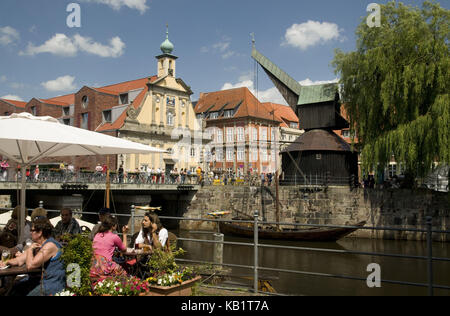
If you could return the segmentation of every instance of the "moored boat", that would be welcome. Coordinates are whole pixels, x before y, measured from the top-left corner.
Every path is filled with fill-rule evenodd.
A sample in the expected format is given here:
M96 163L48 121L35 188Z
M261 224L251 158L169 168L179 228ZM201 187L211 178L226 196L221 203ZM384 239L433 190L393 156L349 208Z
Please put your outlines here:
M367 222L363 221L349 227L315 227L304 229L288 229L278 230L270 228L265 228L259 227L258 232L258 238L265 239L290 240L295 241L336 241L346 236L364 226ZM254 236L254 229L252 223L221 222L219 222L220 231L224 234L235 235L233 236L253 238Z

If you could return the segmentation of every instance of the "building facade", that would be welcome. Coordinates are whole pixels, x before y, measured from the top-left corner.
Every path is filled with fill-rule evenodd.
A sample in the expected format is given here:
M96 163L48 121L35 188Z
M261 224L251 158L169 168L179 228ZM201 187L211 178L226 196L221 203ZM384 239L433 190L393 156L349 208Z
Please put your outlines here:
M207 93L202 93L195 107L195 112L198 119L202 120L206 128L205 133L211 136L212 142L205 148L204 164L208 170L218 173L228 172L238 175L245 175L249 173L274 173L282 163L278 156L280 150L281 138L296 132L290 131L298 126L298 119L293 112L285 106L271 103L260 103L257 99L246 87Z
M169 40L167 33L167 38L160 47L163 54L156 56L156 75L146 77L101 87L95 87L85 86L75 93L48 99L40 99L34 98L27 102L23 102L0 99L0 115L9 115L13 113L27 112L39 116L51 116L58 119L61 123L134 141L166 150L169 154L91 156L49 158L41 163L58 165L62 163L74 165L76 170L86 170L93 171L98 164L104 165L109 160L109 168L116 171L121 164L127 172L147 170L148 168L165 170L186 168L195 169L198 165L199 155L203 140L202 127L196 119L193 106L190 97L193 93L183 80L176 77L176 56L172 55L173 45ZM200 135L200 141L195 141L195 135Z

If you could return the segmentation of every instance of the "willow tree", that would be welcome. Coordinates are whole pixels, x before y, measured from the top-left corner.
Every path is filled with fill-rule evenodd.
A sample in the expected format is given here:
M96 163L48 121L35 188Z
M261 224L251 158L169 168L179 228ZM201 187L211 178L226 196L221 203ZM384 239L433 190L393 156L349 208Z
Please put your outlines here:
M348 53L336 49L333 64L335 71L341 78L342 95L353 131L357 134L361 149L362 166L366 170L375 170L386 166L393 156L397 162L401 162L412 176L422 176L428 172L434 162L450 164L450 145L449 141L450 125L449 71L450 67L449 47L450 11L435 3L424 2L422 8L407 6L401 3L391 2L381 6L381 27L368 27L365 18L356 30L357 39L356 50Z

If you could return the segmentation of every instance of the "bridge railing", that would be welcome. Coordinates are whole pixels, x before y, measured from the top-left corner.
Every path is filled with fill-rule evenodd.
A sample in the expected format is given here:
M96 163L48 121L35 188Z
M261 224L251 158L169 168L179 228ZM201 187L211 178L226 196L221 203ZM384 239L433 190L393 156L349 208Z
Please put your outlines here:
M439 275L436 276L433 268L434 262L439 262L450 263L450 258L437 257L433 256L433 237L437 234L450 235L450 231L438 230L433 230L432 225L432 217L426 217L426 223L424 227L415 229L408 228L381 227L334 225L304 224L297 224L281 222L261 222L259 212L255 210L253 220L241 221L212 218L190 218L182 217L160 216L161 219L181 221L208 222L215 222L218 226L221 222L234 223L245 223L250 224L253 228L253 238L246 242L234 242L224 241L224 235L216 232L214 235L215 240L209 240L193 238L178 238L179 241L214 244L214 261L179 259L176 260L181 263L198 264L205 264L213 266L234 267L247 269L253 272L253 291L259 293L268 293L259 291L259 276L261 271L288 273L294 276L299 275L337 279L341 279L368 282L368 279L353 275L333 274L329 274L312 271L304 271L274 268L261 266L259 259L259 250L262 248L270 248L285 249L291 251L298 251L326 253L335 253L345 255L358 255L365 256L399 258L407 260L404 264L414 264L415 261L425 261L427 278L426 282L419 282L379 279L380 284L394 284L412 287L416 287L427 288L427 292L429 296L434 296L434 289L446 290L450 290L450 285L440 284L434 282L441 279ZM354 228L377 231L377 230L386 231L421 233L426 237L426 255L413 255L395 254L383 252L370 252L311 247L301 247L271 244L261 244L259 240L258 228L263 225L279 225L286 226L316 228ZM224 263L220 255L220 249L225 245L235 245L249 247L253 248L253 265L242 265L232 261ZM131 219L131 224L145 216L136 214L136 208L132 206L129 214L113 214L119 217L125 217L125 220ZM134 236L134 225L131 225L129 234ZM91 212L82 212L83 215L98 214ZM56 210L46 210L50 213L60 212ZM0 209L1 211L11 209ZM43 206L42 201L40 206Z
M186 175L174 174L162 174L138 172L133 173L129 172L123 175L119 175L116 173L110 173L110 184L136 184L143 185L147 184L156 185L181 185L228 186L275 186L275 177L270 174L265 174L264 180L260 175L244 176L228 176L222 175L218 176L206 175L199 177L195 174ZM38 177L31 175L26 180L27 183L54 183L77 184L84 184L93 183L102 184L106 183L106 174L101 172L91 172L83 171L74 173L67 171L45 171L40 173ZM309 174L302 177L297 175L281 177L279 183L282 186L289 186L293 185L300 186L322 187L331 185L348 186L356 186L358 185L354 177L333 177L322 174ZM1 181L8 182L20 183L20 174L18 174L13 181Z

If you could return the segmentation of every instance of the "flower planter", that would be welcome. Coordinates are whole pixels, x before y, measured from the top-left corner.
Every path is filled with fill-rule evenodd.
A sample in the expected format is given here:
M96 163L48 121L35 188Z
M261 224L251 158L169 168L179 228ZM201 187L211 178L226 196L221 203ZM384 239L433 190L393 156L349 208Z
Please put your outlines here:
M195 283L201 279L201 275L194 278L186 281L178 285L167 286L163 286L149 285L149 292L148 292L141 296L190 296L192 293L192 287Z

